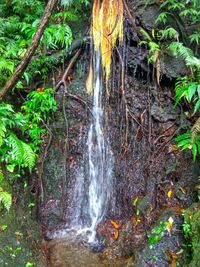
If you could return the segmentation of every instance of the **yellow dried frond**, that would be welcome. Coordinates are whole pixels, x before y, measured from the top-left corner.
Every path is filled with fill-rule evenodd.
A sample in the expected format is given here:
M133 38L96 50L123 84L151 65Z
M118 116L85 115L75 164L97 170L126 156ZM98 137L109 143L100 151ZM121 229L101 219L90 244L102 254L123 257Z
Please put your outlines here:
M93 9L92 27L92 33L93 37L94 45L95 50L98 50L100 46L101 29L100 28L100 0L94 0Z
M108 80L110 74L110 70L112 51L116 44L118 39L121 44L123 40L123 0L103 0L101 7L99 0L95 0L93 8L93 18L92 31L94 43L94 47L97 52L100 46L101 52L102 64L106 74L106 80Z
M93 87L93 74L92 63L90 63L89 73L87 78L86 85L87 93L90 94L92 93Z

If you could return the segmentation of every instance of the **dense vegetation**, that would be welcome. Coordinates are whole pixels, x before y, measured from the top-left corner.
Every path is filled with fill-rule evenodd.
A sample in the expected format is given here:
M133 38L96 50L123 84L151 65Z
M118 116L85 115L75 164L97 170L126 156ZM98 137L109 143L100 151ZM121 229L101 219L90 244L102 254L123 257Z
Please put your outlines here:
M84 16L83 8L83 4L87 4L87 1L75 1L68 7L68 1L63 1L61 5L57 6L51 17L50 22L46 28L31 62L23 74L22 78L18 81L15 87L16 92L26 90L31 91L30 86L36 82L38 75L43 82L43 87L36 90L25 95L21 106L17 107L7 103L2 102L0 105L0 155L1 159L0 176L0 181L3 181L5 175L12 180L24 173L23 169L28 168L31 172L35 165L36 159L45 135L48 131L47 125L52 111L55 111L56 105L53 95L53 90L49 88L45 88L45 84L47 80L48 73L52 71L57 61L56 53L60 53L62 59L72 41L72 31L69 23L77 22L80 16ZM27 0L17 1L19 0L8 1L0 0L0 87L2 88L6 82L12 75L16 67L24 56L38 27L45 8L45 2L40 0L34 1ZM8 210L11 204L11 195L3 189L2 185L0 185L1 192L0 201Z
M149 48L149 61L155 65L156 69L157 82L159 83L161 74L160 71L160 62L162 55L168 53L172 55L183 59L188 69L186 75L177 78L175 85L175 106L179 103L186 105L186 113L188 117L196 115L200 108L200 60L199 55L200 33L200 25L199 27L200 19L200 8L198 0L185 1L167 0L160 5L161 12L156 21L155 28L150 36L143 28L141 31L147 41L142 41L141 44L148 44ZM200 154L199 127L199 119L196 123L188 132L177 137L178 146L183 150L188 149L192 149L193 158L196 159L197 154ZM185 29L188 29L186 33Z

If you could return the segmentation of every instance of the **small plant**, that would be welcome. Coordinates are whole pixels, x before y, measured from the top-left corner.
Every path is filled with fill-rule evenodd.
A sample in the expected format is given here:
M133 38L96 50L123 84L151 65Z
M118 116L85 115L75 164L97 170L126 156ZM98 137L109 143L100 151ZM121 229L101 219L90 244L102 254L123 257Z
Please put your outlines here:
M31 262L27 262L25 266L26 267L33 267L34 265L35 264Z
M160 221L160 225L159 225L152 229L151 233L148 240L150 247L151 249L152 247L152 246L158 243L163 237L167 228L167 222Z
M187 249L191 249L192 247L191 239L191 235L192 231L191 226L187 221L186 218L185 211L183 211L182 215L184 219L184 221L182 225L182 231L185 238L185 243L184 241L183 247Z
M183 228L183 232L186 239L190 237L191 230L191 226L186 222L184 222L182 226Z
M164 236L166 231L170 232L172 229L173 222L173 218L172 217L168 217L170 218L166 221L160 221L160 224L154 228L152 230L149 236L148 243L149 241L150 248L154 247L152 246L158 243Z
M193 158L194 162L196 160L197 154L200 154L200 136L198 135L197 134L194 138L192 134L193 133L188 132L180 135L176 138L177 146L178 147L180 147L182 151L186 149L188 149L192 150Z

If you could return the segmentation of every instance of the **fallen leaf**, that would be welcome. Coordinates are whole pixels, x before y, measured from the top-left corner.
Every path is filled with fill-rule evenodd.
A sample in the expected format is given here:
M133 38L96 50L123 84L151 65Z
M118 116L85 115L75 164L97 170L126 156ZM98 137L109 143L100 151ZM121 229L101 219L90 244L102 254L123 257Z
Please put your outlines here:
M184 251L182 248L180 251L176 252L176 255L179 255L183 253Z
M119 236L119 232L120 231L116 230L114 235L114 239L117 240Z
M171 262L170 267L177 267L176 261L177 261L178 258L179 260L179 256L178 256L167 248L164 248L164 250L167 256L169 261Z
M173 192L171 188L167 193L168 198L171 198L172 194L172 193Z
M134 200L133 204L135 207L137 203L139 198L138 196L138 194Z
M120 227L120 225L115 221L112 220L110 221L112 225L113 225L115 229L119 229Z
M196 191L200 190L200 185L196 185L194 188L195 192Z
M186 190L184 188L180 187L179 188L183 194L186 194Z
M173 219L171 216L168 220L166 228L169 232L171 232L173 223Z
M140 223L141 221L139 217L137 218L136 219L136 225Z

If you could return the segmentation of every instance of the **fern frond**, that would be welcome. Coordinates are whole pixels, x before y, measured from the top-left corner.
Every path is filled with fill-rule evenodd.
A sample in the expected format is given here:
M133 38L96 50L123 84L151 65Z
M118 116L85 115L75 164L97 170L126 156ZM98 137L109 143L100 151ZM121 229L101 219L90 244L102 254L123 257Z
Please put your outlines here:
M10 208L12 203L12 197L10 193L3 191L3 190L0 186L0 203L4 204L3 205L7 210L8 212Z
M31 145L25 144L27 143L22 142L23 150L24 150L23 157L24 166L29 168L30 172L32 170L35 164L36 156L36 155L30 146Z
M160 31L161 35L161 40L164 39L169 39L167 38L171 39L173 38L177 40L178 42L179 34L174 28L170 27L165 29Z
M177 42L171 42L168 47L167 47L170 52L176 56L180 56L182 58L187 61L188 60L193 57L193 53L191 49L187 47L184 46L183 43Z
M26 167L28 167L30 171L31 171L35 164L36 155L30 146L24 142L19 139L18 138L14 133L10 133L7 139L7 143L9 147L10 145L11 151L10 150L11 158L11 159L15 165Z
M140 31L145 38L149 41L153 41L152 40L151 36L146 32L148 31L146 31L142 28L141 27Z
M156 24L161 23L166 24L168 17L168 15L171 13L167 12L162 12L162 14L161 12L155 22Z

